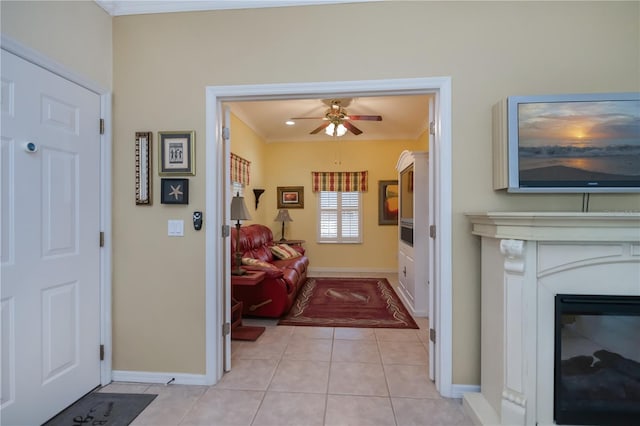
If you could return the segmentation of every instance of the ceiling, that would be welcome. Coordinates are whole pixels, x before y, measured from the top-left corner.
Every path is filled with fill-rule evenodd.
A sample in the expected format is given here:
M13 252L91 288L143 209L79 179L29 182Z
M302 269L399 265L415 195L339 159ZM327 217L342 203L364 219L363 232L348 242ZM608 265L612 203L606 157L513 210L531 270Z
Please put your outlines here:
M225 104L230 106L232 112L267 142L282 141L319 141L331 138L322 131L314 135L308 134L324 122L322 118L329 107L320 99L293 99L291 100L276 100L229 102ZM357 136L349 132L341 140L377 140L402 139L416 140L428 127L430 95L403 95L401 96L388 96L345 98L342 104L349 103L345 108L349 114L362 115L382 115L382 121L353 121L351 122L364 133ZM320 117L316 119L295 120L295 125L289 126L284 123L294 117Z

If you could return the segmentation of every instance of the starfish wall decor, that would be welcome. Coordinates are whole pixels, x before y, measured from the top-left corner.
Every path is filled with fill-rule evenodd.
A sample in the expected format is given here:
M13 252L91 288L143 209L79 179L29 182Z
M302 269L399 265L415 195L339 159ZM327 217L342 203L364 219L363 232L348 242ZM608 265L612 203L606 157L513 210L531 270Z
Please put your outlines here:
M188 204L188 197L189 193L188 189L189 179L163 178L161 181L161 204Z

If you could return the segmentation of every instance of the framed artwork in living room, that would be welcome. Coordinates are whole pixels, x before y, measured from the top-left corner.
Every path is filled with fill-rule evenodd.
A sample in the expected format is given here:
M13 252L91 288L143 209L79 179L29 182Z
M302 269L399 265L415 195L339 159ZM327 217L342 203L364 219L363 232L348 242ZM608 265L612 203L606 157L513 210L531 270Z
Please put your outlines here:
M378 182L379 190L379 203L378 207L379 215L379 225L398 225L398 204L399 200L398 193L398 180L384 180Z
M161 204L189 204L189 179L183 179L163 178L161 181Z
M135 132L135 187L136 193L135 195L136 205L152 205L152 178L151 174L152 164L152 132Z
M277 187L277 209L290 208L304 208L304 186L288 186L286 187Z
M158 132L159 154L159 165L158 170L160 176L183 175L195 175L195 131L165 131L163 132Z

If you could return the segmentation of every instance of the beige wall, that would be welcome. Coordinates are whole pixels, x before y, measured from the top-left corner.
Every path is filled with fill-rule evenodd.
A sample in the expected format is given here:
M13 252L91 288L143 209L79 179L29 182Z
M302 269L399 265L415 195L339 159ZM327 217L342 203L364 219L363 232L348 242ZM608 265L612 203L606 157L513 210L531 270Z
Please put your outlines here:
M0 2L1 27L2 33L46 55L80 75L108 89L112 88L112 17L92 1L4 1Z
M117 98L114 195L116 217L114 241L116 250L149 238L155 243L147 246L159 265L170 263L178 244L164 236L167 218L182 215L186 220L192 210L203 207L204 86L214 85L451 76L453 84L453 292L454 298L453 383L479 383L479 242L471 234L464 212L482 210L578 210L582 204L580 195L509 195L491 190L491 105L507 95L521 94L640 90L640 74L638 2L552 2L387 2L376 3L120 17L114 18L114 85ZM159 285L170 288L174 285L161 268L139 269L139 258L127 251L114 257L114 310L123 321L115 327L115 368L136 370L160 350L182 360L179 371L200 373L204 367L202 348L204 241L201 235L187 235L179 244L192 255L175 264L182 303L192 307L191 315L159 318L154 325L136 325L136 313L120 310L122 304L144 303ZM139 129L195 129L198 136L198 175L194 180L193 203L183 212L156 204L145 211L132 205L132 159L126 142ZM638 208L638 196L592 196L593 210ZM156 341L152 346L126 346L118 337L126 323L130 336L151 331ZM175 337L166 331L168 323L180 330L179 341L194 350L187 360L180 349L166 346ZM153 302L161 312L171 310L175 298L160 294ZM272 186L297 184L284 166ZM340 29L338 46L331 42L327 22ZM272 189L267 188L264 209L273 214ZM175 364L158 360L154 367L167 371L176 368ZM294 219L303 223L309 219L293 211ZM131 227L132 216L140 218L139 226Z
M479 384L479 242L472 236L463 212L487 210L580 210L581 195L508 195L491 189L491 105L507 95L640 90L640 5L636 2L393 2L117 17L113 19L114 159L113 181L114 251L113 265L114 369L198 373L204 373L204 233L185 226L185 238L167 238L166 219L183 219L189 225L192 210L204 210L205 86L212 85L331 81L448 76L452 77L453 257L453 383ZM135 131L196 130L198 175L191 179L190 206L160 206L157 173L154 179L154 206L137 208L134 203L132 139ZM110 79L98 74L103 60L87 51L86 58L76 54L85 51L84 39L69 41L67 28L54 28L51 24L67 20L26 6L13 6L12 15L26 14L19 24L11 24L2 1L2 31L9 26L16 37L101 81ZM595 195L591 197L592 210L639 210L640 198L635 195ZM70 28L79 25L86 6L76 3L68 17ZM265 213L275 210L265 202ZM339 32L332 34L327 22ZM32 23L45 25L41 31ZM45 44L54 39L55 48Z

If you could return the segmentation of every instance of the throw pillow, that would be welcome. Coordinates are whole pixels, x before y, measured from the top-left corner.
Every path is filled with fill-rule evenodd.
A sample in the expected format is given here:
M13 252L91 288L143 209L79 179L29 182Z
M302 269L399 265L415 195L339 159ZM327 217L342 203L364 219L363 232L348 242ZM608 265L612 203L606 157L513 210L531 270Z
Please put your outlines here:
M245 257L243 257L242 260L242 264L248 266L253 266L263 270L267 270L280 271L280 269L276 266L270 263L257 259Z
M298 251L286 244L279 244L277 245L271 246L271 250L274 256L279 259L290 259L302 256Z
M271 263L252 258L242 258L242 262L245 270L250 271L260 271L265 273L267 278L279 278L283 276L283 271L275 265Z

